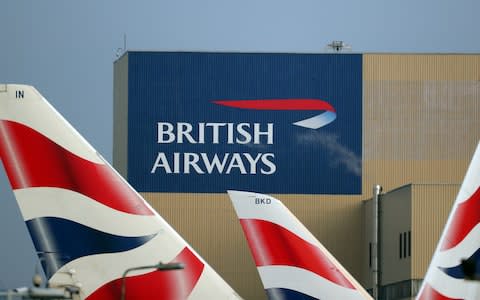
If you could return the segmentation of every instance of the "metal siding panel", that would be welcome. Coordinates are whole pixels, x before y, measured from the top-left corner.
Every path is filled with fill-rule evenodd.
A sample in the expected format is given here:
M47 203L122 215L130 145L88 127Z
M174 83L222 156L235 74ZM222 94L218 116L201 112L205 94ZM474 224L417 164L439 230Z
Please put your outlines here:
M364 74L364 80L381 81L442 81L446 80L461 81L478 81L480 78L480 55L476 54L363 54L364 65L370 68Z
M386 191L408 183L423 182L458 182L463 176L464 168L468 163L480 135L480 83L480 55L425 55L365 54L363 72L364 80L364 122L363 161L365 169L363 187L369 189L375 183L380 183Z
M399 252L399 234L402 234L402 246L406 246L405 242L403 239L407 232L411 230L411 194L412 192L411 185L407 185L381 195L380 233L381 251L380 257L381 263L381 278L380 282L382 286L410 279L411 269L411 258L405 256L400 259Z
M376 139L365 141L371 143L365 151L365 158L416 160L435 159L450 159L459 155L465 157L470 151L464 144L475 145L478 135L472 134L472 130L477 130L473 133L479 133L480 121L476 117L480 112L480 105L478 100L480 95L480 85L475 81L380 81L376 82L366 82L365 109L365 121L371 120L370 124L366 124L366 133L369 129L373 134L365 138Z
M362 246L363 251L362 262L362 270L361 277L355 278L367 289L372 289L372 284L373 278L372 269L370 266L370 255L369 244L372 242L373 238L372 228L373 224L372 219L373 213L372 209L373 203L371 197L370 199L362 202L363 212L364 216L363 225L364 238L362 241L363 245Z
M382 185L384 191L389 191L403 185L410 183L454 183L461 182L465 174L466 169L470 160L466 159L463 160L420 160L416 161L412 160L371 160L364 163L365 174L364 177L364 190L373 186L373 184L378 183ZM366 194L364 199L372 195Z
M127 155L128 147L128 84L128 52L114 63L114 85L113 96L114 100L113 115L114 120L113 133L113 165L118 172L124 177L126 178L127 174L127 169L128 159Z
M412 203L412 274L412 278L417 279L424 278L425 274L442 232L461 184L413 184Z

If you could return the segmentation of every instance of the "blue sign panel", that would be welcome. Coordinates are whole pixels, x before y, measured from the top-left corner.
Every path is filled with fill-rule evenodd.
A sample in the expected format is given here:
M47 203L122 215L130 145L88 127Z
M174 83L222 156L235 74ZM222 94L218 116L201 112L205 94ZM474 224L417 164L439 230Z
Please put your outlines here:
M193 192L224 193L227 189L250 190L266 193L299 194L361 194L362 156L362 56L358 54L279 54L130 52L128 58L128 180L138 190L144 192Z

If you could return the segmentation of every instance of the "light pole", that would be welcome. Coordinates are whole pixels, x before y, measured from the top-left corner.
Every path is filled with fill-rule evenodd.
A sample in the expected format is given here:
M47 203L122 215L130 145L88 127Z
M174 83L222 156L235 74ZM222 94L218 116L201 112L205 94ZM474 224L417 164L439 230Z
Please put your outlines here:
M126 284L126 276L129 272L134 271L149 269L155 269L159 271L166 271L184 269L184 264L182 263L169 263L165 264L161 262L157 263L159 264L154 265L144 266L134 267L126 269L122 276L121 296L121 300L125 300Z
M371 251L372 259L372 276L373 274L372 283L372 295L374 300L378 299L379 274L380 269L379 260L379 235L378 237L379 229L379 206L380 194L382 191L382 187L379 185L374 185L373 190L373 196L372 200L373 200L372 206L373 210L372 231L372 253Z

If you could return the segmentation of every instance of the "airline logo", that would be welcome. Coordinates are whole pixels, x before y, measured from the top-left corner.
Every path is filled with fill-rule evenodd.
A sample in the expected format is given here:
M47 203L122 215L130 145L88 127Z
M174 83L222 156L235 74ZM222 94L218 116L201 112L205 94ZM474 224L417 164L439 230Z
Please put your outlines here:
M242 109L265 110L277 110L281 111L285 110L302 111L310 111L314 110L325 111L322 113L310 118L292 123L295 125L302 127L313 129L318 129L329 124L336 119L336 113L334 107L327 102L317 99L271 99L267 100L222 100L214 101L215 104Z
M461 260L466 259L470 259L476 266L480 265L480 215L480 145L477 148L455 202L441 238L433 257L422 287L417 298L419 300L424 300L428 299L439 300L476 299L480 296L474 283L465 280L465 275L461 266Z
M132 71L129 75L128 104L128 179L134 187L143 192L222 192L227 189L229 182L236 182L238 188L263 190L274 193L302 193L355 194L361 192L362 106L361 55L244 54L240 53L129 53L129 64Z

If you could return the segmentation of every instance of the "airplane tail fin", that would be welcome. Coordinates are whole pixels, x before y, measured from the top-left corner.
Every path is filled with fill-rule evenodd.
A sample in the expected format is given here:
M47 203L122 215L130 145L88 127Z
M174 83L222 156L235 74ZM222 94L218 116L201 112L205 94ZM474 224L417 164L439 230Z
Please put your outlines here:
M80 287L82 296L87 299L120 299L123 273L128 269L143 266L151 266L161 262L182 262L186 269L164 272L148 269L128 273L126 280L126 299L143 299L160 297L164 299L230 299L238 296L220 277L147 203L47 101L35 88L25 85L0 84L0 156L20 208L50 285L54 286L71 285Z
M239 219L266 292L270 300L277 299L372 299L369 295L326 249L280 201L270 196L251 192L237 191L228 191L229 195Z
M461 265L461 259L469 259L470 263L480 266L480 153L480 142L471 161L465 177L451 211L423 282L417 298L419 300L433 299L431 300L448 299L478 299L480 293L476 292L474 286L465 279L465 275ZM480 278L480 270L478 270L476 276Z

